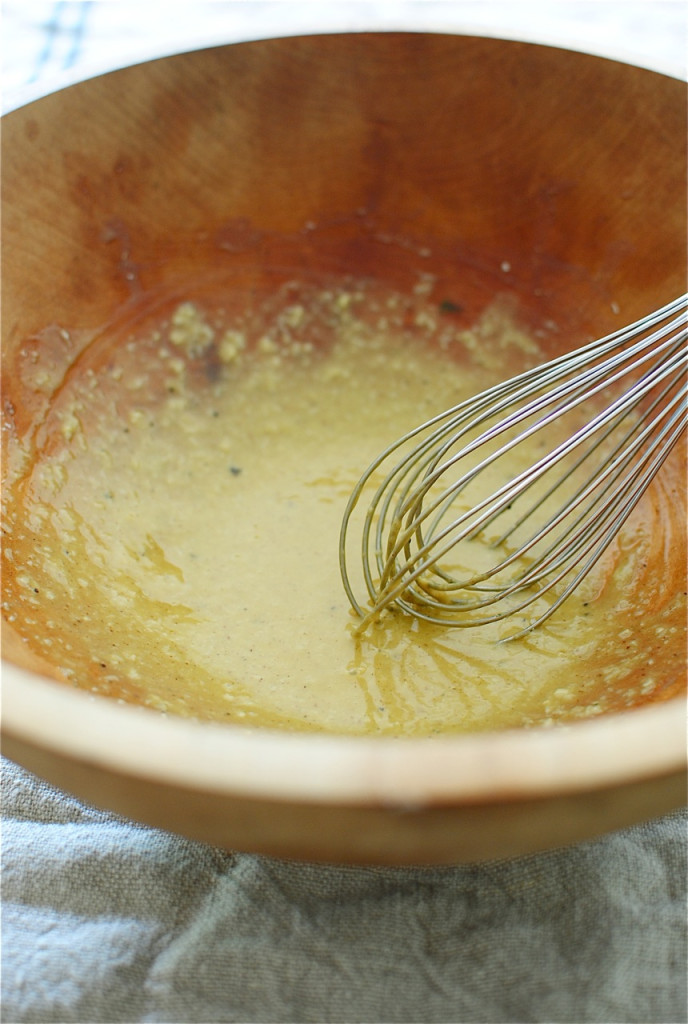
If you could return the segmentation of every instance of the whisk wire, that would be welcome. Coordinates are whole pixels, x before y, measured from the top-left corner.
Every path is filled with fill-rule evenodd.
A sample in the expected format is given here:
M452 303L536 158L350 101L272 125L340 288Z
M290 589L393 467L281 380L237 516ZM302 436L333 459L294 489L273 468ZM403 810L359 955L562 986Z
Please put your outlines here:
M640 321L492 387L423 423L380 453L355 487L344 514L340 539L340 563L345 590L361 619L360 631L393 603L416 617L451 626L483 625L520 612L554 589L554 599L511 637L522 636L548 618L578 586L615 538L686 427L686 349L688 296L683 296ZM472 489L485 472L509 459L519 446L571 416L580 416L587 402L597 403L606 392L614 397L549 451L488 493L472 498ZM346 565L346 535L353 510L373 477L396 457L392 466L376 487L364 517L361 543L363 578L371 605L364 609L355 596ZM479 541L494 550L515 542L488 570L462 570L443 565L445 558L467 540ZM493 540L484 533L508 511L511 519ZM536 486L539 490L519 514L509 511ZM547 514L546 507L563 487L562 506ZM529 522L536 524L530 536L516 539ZM473 614L499 604L490 615ZM468 507L455 510L459 497ZM632 382L617 395L626 378ZM505 579L507 569L517 574Z
M498 514L504 501L512 503L548 470L586 440L588 433L615 419L624 406L634 407L646 391L655 385L656 370L630 398L626 395L611 404L605 412L597 415L586 427L580 429L546 456L484 500L439 530L447 509L470 481L489 464L499 458L526 438L578 404L580 398L560 406L485 459L443 492L437 500L423 507L422 501L429 488L460 458L484 441L487 435L482 433L473 445L468 445L452 458L436 467L427 476L422 486L398 503L395 516L396 529L390 533L380 587L381 592L395 577L396 558L403 550L406 554L405 573L425 558L433 545L435 561L440 558L459 541L476 535ZM497 571L451 582L451 589L461 589L481 581ZM536 542L537 535L529 544L500 564L499 569L512 562ZM421 528L422 522L435 513L425 534ZM418 547L412 554L408 544L414 536ZM451 534L452 538L450 545L442 546L441 542ZM463 529L465 523L472 520L472 526ZM565 517L560 515L552 525ZM585 496L593 489L586 488ZM611 463L608 472L615 466Z
M657 453L645 473L638 479L639 469L627 482L616 502L607 506L602 518L593 524L589 523L585 534L578 538L579 556L573 559L574 549L569 550L567 558L554 566L558 571L556 575L547 577L547 583L538 589L537 596L542 596L560 583L587 554L587 561L556 599L542 614L522 629L510 635L507 639L516 639L525 635L548 618L570 595L588 574L617 534L663 462L666 455L679 438L684 427L680 421L663 450ZM422 583L422 566L382 597L377 606L369 615L370 619L384 607L396 602L408 612L433 623L446 625L446 617L435 616L420 610L419 606L432 607L446 611L446 606L430 597L436 588ZM553 566L540 559L537 564L537 573L533 567L521 578L505 588L495 588L497 595L461 604L464 610L480 610L500 602L518 592L532 587L553 570ZM457 626L485 625L499 620L505 616L504 612L464 622L458 621L451 624ZM533 603L534 597L528 594L521 602L510 607L509 614L515 615ZM599 537L600 525L607 523L608 527ZM628 492L627 501L619 507L624 492ZM524 552L519 551L507 561L512 561ZM412 595L412 600L403 600L402 594ZM420 583L421 590L414 589L413 583ZM635 479L635 487L629 489Z
M649 440L661 417L648 423L634 442L630 440L640 432L644 420L635 420L605 457L606 461L596 468L596 474L591 483L584 482L574 491L564 509L544 523L539 533L535 534L528 545L523 547L499 567L506 565L539 541L542 536L556 526L588 496L596 491L600 491L605 481L610 486L645 442ZM645 387L611 405L607 416L594 418L589 425L591 431L607 421L606 428L600 437L584 450L565 475L559 478L512 524L490 545L495 548L499 547L541 506L548 500L565 481L567 476L572 477L583 464L609 437L631 413L645 393L649 391L675 367L668 363L655 371L645 382ZM646 413L646 418L666 400L676 380L672 378L650 405ZM559 538L558 544L572 534L580 518ZM671 403L662 411L664 416L673 407ZM680 401L680 394L674 401Z

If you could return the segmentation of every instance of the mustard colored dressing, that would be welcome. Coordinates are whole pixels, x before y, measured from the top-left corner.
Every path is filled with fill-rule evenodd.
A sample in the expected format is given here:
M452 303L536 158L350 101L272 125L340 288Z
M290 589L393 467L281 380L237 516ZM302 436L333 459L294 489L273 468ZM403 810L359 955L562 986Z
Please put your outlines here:
M681 595L648 568L658 547L671 542L671 525L661 509L674 500L672 479L664 477L602 565L558 614L524 640L498 645L514 624L455 631L390 613L360 638L340 581L337 550L342 511L354 483L378 451L411 427L503 376L505 367L538 361L538 345L497 306L471 331L457 330L424 286L409 300L381 290L357 288L315 290L290 288L265 311L241 318L182 302L156 330L132 336L61 389L36 440L36 451L10 489L4 584L5 613L33 647L78 686L170 713L264 727L360 734L425 735L548 724L667 696L665 675L654 669L683 655Z

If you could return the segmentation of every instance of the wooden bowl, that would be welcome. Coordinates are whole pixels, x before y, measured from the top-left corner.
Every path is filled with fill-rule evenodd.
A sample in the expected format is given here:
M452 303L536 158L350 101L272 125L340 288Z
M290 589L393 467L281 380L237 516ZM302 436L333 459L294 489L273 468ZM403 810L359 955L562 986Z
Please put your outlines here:
M511 289L533 325L556 319L567 337L600 335L668 301L684 289L686 277L685 84L650 71L559 49L482 38L382 33L289 38L210 49L143 64L73 86L3 118L3 339L5 408L20 433L40 415L40 400L21 380L22 351L52 344L49 358L64 371L99 327L192 279L272 281L285 265L305 271L373 273L403 288L419 269L462 283L469 318L478 315L496 289ZM170 718L66 687L5 622L3 734L5 755L82 798L147 823L223 846L305 859L401 864L446 863L509 856L580 840L670 811L685 799L685 701L676 699L567 726L425 740L395 740L255 731ZM75 343L59 351L49 325L66 327Z

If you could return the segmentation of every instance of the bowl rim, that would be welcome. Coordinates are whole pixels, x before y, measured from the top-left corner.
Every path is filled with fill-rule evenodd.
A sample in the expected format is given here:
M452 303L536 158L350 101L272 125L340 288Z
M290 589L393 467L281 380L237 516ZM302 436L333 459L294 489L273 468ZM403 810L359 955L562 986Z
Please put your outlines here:
M523 30L500 29L487 23L448 27L437 24L399 24L392 25L373 24L354 28L315 26L295 32L279 32L257 36L249 35L233 38L213 38L189 47L183 44L124 56L104 64L100 61L82 63L77 66L55 72L47 82L41 79L13 87L3 96L0 111L2 117L35 103L52 94L126 69L208 50L265 43L278 40L293 41L305 38L362 35L407 35L444 36L486 40L501 44L517 44L577 54L594 59L613 62L684 82L688 79L688 69L670 58L655 54L651 57L646 54L614 45L612 49L594 46L579 39L573 42L551 32L539 31L534 35Z
M306 803L410 807L511 801L606 788L686 770L686 699L680 697L642 707L550 727L422 738L371 737L278 731L174 717L73 688L3 661L2 734L56 755L111 772L187 789L247 798Z

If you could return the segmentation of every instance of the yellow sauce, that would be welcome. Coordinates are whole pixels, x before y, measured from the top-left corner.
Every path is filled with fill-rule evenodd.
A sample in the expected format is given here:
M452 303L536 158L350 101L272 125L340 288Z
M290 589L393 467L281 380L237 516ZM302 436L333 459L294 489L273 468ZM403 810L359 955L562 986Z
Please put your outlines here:
M650 570L663 546L675 543L662 505L677 501L672 475L664 475L601 565L554 618L520 641L498 645L514 624L455 631L390 613L360 638L339 577L337 546L343 508L355 482L377 452L416 424L505 375L505 368L538 362L539 345L497 305L470 332L456 328L422 281L412 298L361 286L324 289L286 286L270 303L240 316L185 301L154 329L143 328L73 375L56 394L30 454L7 492L4 613L29 644L74 685L174 714L257 726L354 734L426 735L547 724L668 697L680 686L685 596L671 578Z

